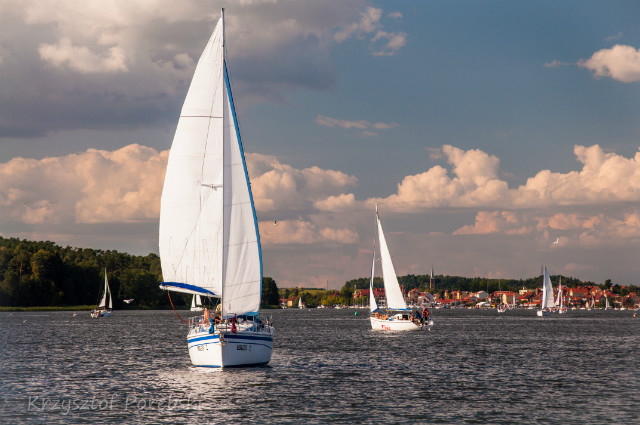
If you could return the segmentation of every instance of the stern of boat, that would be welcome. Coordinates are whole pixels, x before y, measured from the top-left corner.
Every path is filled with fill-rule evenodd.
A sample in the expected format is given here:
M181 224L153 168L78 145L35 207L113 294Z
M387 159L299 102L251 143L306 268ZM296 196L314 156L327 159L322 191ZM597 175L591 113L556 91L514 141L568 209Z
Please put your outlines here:
M237 367L260 366L268 364L271 358L274 328L267 324L256 325L252 322L238 323L233 330L231 323L224 323L214 326L213 332L209 333L212 327L197 323L197 319L190 321L190 328L187 338L189 354L193 365L199 367Z

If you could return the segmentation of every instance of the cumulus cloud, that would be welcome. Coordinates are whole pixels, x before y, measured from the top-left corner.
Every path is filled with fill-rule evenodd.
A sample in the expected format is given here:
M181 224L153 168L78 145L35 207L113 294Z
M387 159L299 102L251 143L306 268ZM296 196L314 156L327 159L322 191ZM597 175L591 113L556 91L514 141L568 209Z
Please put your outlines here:
M81 73L105 73L124 72L128 71L126 63L126 54L124 50L117 46L110 47L102 54L96 53L84 46L74 46L68 38L63 38L56 44L43 44L38 48L42 60L51 64L56 67L68 66L72 69Z
M433 154L431 158L445 157L451 169L437 165L422 173L405 177L398 186L397 193L385 198L369 199L368 203L383 202L395 210L413 212L436 207L472 207L533 208L572 205L600 205L613 202L640 201L640 151L632 159L613 153L607 153L598 145L587 147L576 145L573 150L576 158L582 165L582 170L565 173L556 173L549 170L543 170L527 180L525 184L513 189L500 177L499 158L476 149L466 151L446 144L441 149Z
M324 199L320 199L315 201L313 205L317 209L323 211L331 211L335 212L346 211L350 209L356 205L355 197L353 193L345 194L344 193L336 196L330 196Z
M4 228L14 228L19 224L26 228L39 225L47 226L51 234L61 234L60 225L98 225L103 223L154 222L158 220L161 194L169 151L159 151L135 143L113 151L90 149L81 153L41 159L15 158L0 165L0 221ZM354 177L341 172L313 167L298 169L280 162L277 158L258 154L247 154L247 160L258 217L274 215L274 221L264 221L260 223L264 244L309 244L313 243L352 244L358 241L358 231L343 225L333 225L317 222L312 213L319 211L346 210L355 202L353 194L342 194L343 189L353 186L358 182ZM290 214L299 214L299 219L286 219Z
M486 234L496 233L515 234L525 234L530 233L534 230L530 223L519 214L512 211L479 211L476 216L474 225L466 225L454 231L453 235Z
M397 193L384 199L376 198L368 202L383 202L394 210L415 211L433 207L456 206L462 207L481 206L496 203L503 204L508 196L508 184L498 178L499 161L497 157L475 149L467 151L445 144L440 151L452 167L453 177L449 176L448 170L440 166L435 166L423 173L405 177L398 187Z
M298 219L299 220L284 220L278 221L276 226L273 222L260 222L260 229L261 241L267 245L281 245L285 244L304 245L320 243L352 244L357 243L359 238L357 232L347 228L339 228L321 227L312 222Z
M593 72L596 78L603 77L609 77L615 80L627 83L636 82L640 81L640 50L630 46L622 45L616 45L609 49L603 49L595 52L590 59L578 61L580 67L586 68Z
M573 149L577 159L582 165L582 170L565 173L554 173L548 170L541 171L533 177L528 179L526 184L514 190L512 194L512 205L519 207L536 204L549 205L601 204L620 201L635 201L640 200L640 151L632 158L626 158L614 153L607 153L598 145L587 147L576 145Z
M326 202L326 198L341 193L345 189L356 185L357 181L355 177L339 171L322 169L315 166L303 169L297 169L289 165L281 163L278 159L272 156L256 154L247 154L248 171L251 178L253 195L257 210L267 213L272 212L282 212L291 213L311 210L315 202L322 201Z
M167 152L159 152L154 149L136 145L130 145L112 152L92 149L85 152L61 157L45 158L41 160L16 158L0 165L0 207L5 217L27 224L43 224L117 222L156 219L159 211L160 193L166 165Z

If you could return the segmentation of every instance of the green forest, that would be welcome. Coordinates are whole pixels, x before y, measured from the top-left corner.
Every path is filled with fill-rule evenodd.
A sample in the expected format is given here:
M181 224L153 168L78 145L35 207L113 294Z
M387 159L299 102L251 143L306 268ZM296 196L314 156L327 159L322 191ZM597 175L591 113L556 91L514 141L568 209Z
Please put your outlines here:
M145 309L170 308L170 303L166 292L159 288L162 276L159 256L152 253L145 256L137 256L110 250L105 251L85 248L61 247L51 242L38 242L0 237L0 307L67 306L95 306L97 302L104 284L104 275L105 267L113 297L114 309L132 308ZM265 306L278 305L278 288L273 278L265 277L263 281L263 294L262 301ZM190 304L191 295L172 293L172 300L176 308L184 307ZM124 304L124 299L134 299L130 304Z
M158 288L163 276L158 255L151 253L145 256L137 256L110 250L105 251L85 248L61 247L51 242L39 242L0 237L0 307L96 306L103 285L105 267L113 296L114 308L156 309L171 308L167 292ZM278 307L279 298L301 297L310 306L362 303L368 300L353 300L353 294L356 289L369 289L369 277L348 280L339 291L328 291L313 289L283 288L279 290L275 281L269 277L263 277L262 307ZM443 296L445 291L458 290L474 292L482 290L491 293L498 290L518 291L523 288L533 289L542 285L542 275L527 279L491 279L439 275L434 278L434 288L429 291ZM416 288L428 292L430 279L429 275L405 275L397 278L406 291ZM598 286L609 289L618 294L624 295L630 291L637 291L636 286L620 286L608 280ZM184 308L190 304L190 295L173 293L172 300L176 308ZM562 276L563 284L570 287L596 285L595 283ZM383 287L382 279L378 276L374 280L374 287ZM124 304L124 299L133 299L132 304ZM555 283L560 276L556 275L551 277Z

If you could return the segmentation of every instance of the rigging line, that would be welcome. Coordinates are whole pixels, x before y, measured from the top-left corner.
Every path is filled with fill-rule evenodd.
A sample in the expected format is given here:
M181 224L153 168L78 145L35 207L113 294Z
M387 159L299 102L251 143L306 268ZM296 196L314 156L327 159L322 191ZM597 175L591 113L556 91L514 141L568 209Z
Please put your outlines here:
M181 318L177 312L173 304L172 300L170 296L170 291L167 291L168 296L172 307L174 312L178 318L179 318L181 322L185 323L189 323L189 322Z

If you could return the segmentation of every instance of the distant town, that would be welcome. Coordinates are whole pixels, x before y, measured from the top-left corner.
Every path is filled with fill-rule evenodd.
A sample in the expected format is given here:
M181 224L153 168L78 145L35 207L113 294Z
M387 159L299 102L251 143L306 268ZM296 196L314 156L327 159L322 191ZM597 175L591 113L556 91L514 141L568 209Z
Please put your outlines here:
M474 291L450 290L446 289L440 292L424 290L414 288L407 291L402 287L403 294L408 305L415 307L452 308L497 308L502 305L511 308L536 309L540 307L542 299L542 288L523 288L517 291L509 290L505 291L499 290L490 293L484 290ZM640 308L640 297L636 287L619 286L615 288L617 292L595 285L562 288L561 300L563 306L570 310L601 309L629 310ZM349 299L345 298L344 288L340 291L324 291L321 295L318 290L293 288L294 293L288 297L280 298L280 308L311 307L365 307L369 305L370 289L355 289ZM385 298L385 288L373 288L374 294L377 300ZM554 287L554 298L559 305L558 289Z

